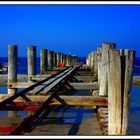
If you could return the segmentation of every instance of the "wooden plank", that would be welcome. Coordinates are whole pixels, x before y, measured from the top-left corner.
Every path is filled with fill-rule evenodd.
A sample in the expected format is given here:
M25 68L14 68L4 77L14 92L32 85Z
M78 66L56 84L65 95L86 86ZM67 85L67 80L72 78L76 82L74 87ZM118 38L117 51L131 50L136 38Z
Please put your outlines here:
M85 96L58 96L63 99L64 99L65 102L69 105L74 106L78 105L79 106L91 106L89 105L93 106L95 105L96 106L106 106L108 105L108 101L107 97L101 97ZM36 96L33 96L27 95L27 99L28 97L29 99L30 100L37 105L37 103L41 103L47 100L50 96L51 95L45 96L40 95ZM27 104L28 104L23 98L19 97L13 101L16 102L21 102ZM2 101L8 98L9 96L10 95L3 94L1 95L0 96L0 101ZM55 99L53 99L51 104L49 105L60 105L62 104Z
M99 84L96 82L92 83L68 83L75 88L77 87L86 88L95 89L99 89Z
M75 88L79 87L84 88L100 89L99 88L99 84L97 82L93 83L78 83L70 82L69 84ZM34 84L35 83L27 82L14 82L12 83L8 83L8 86L11 88L26 88ZM42 90L40 89L42 88L51 82L56 78L51 78L53 79L49 80L43 84L44 86L38 86L36 90L36 87L35 89L34 87L35 90L33 91L32 89L32 92L34 92L38 91L37 90L38 89Z

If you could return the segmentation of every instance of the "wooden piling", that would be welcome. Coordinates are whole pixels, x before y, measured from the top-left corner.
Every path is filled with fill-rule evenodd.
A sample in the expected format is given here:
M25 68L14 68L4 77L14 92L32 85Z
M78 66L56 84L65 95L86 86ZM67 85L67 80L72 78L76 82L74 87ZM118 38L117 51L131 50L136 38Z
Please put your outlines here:
M17 54L18 56L17 46L15 45L9 45L8 48L8 82L12 82L10 83L14 82L17 82ZM8 87L8 94L15 94L16 93L16 89L9 89Z
M57 68L58 66L61 61L61 53L56 53L56 62Z
M60 53L60 63L63 63L63 53Z
M98 68L98 83L100 83L100 79L101 75L100 77L101 73L101 54L102 50L101 52L102 48L101 46L97 48L97 54Z
M86 60L86 64L89 68L90 66L90 54L88 54Z
M54 52L53 61L53 66L56 67L57 65L57 54L58 53Z
M53 62L54 58L53 60L54 56L54 51L48 51L48 69L53 69L54 64L54 60Z
M135 55L135 51L133 50L125 50L125 68L124 87L123 102L123 112L122 116L123 114L122 119L122 135L127 135L128 129L128 117L129 101L129 96L131 89L132 85L133 73L133 68Z
M17 63L18 51L18 47L15 45L9 45L8 48L8 82L17 82ZM8 88L8 94L11 95L16 94L17 90L16 88ZM17 116L17 112L15 111L8 111L8 117L15 117Z
M93 60L94 66L94 75L97 76L98 74L98 64L97 57L97 53L98 52L94 51L94 62Z
M27 53L28 59L28 80L31 81L32 81L32 79L36 74L36 46L29 46L28 49Z
M64 62L65 66L67 62L66 59L66 54L64 54Z
M101 69L100 74L101 72L100 78L100 82L99 95L102 96L106 96L108 93L107 89L108 85L108 70L107 72L108 68L108 52L110 49L114 49L115 48L115 44L113 43L103 43L102 46L102 50L101 54L102 52L101 59L101 63L100 67L101 65L100 71Z
M68 55L68 66L72 65L71 64L71 55Z
M108 118L108 135L125 135L127 134L128 124L128 108L129 104L128 100L128 96L130 93L130 92L132 85L132 79L133 65L134 55L134 51L127 50L123 51L117 50L109 50L109 56L108 75Z
M48 55L47 57L48 52L47 51L49 50L45 49L41 49L40 54L40 73L43 74L47 71L47 66L48 64L47 65L48 61Z
M90 62L91 72L94 73L94 51L92 51L90 55Z

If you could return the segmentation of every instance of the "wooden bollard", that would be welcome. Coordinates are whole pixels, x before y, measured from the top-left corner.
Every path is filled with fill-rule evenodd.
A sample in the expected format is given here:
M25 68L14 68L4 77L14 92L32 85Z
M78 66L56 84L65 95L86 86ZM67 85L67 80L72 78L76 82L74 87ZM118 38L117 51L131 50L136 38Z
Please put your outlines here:
M61 63L61 53L56 53L56 65L58 68L60 61Z
M101 62L100 65L101 63L100 67L101 65L100 71L101 69L100 74L101 74L100 76L100 80L99 95L102 96L107 96L108 92L107 90L108 84L108 52L110 49L114 49L115 48L115 44L113 43L103 43L102 46Z
M118 50L109 50L109 60L108 75L108 105L108 135L127 135L128 129L128 114L129 100L129 96L132 85L133 68L135 53L135 51L129 50L122 51Z
M70 62L70 55L67 55L67 65L70 66L71 65Z
M60 53L60 63L63 63L63 55L64 54Z
M86 59L86 64L89 68L90 66L90 56L89 53Z
M53 69L54 63L54 51L48 51L48 69Z
M64 63L66 66L67 61L66 63L66 54L64 54Z
M28 49L27 53L28 59L28 80L31 81L32 81L32 79L36 74L36 46L29 46Z
M90 64L91 72L94 72L94 51L92 51L90 55Z
M91 60L92 62L91 52L89 55L89 66L90 70L92 66Z
M97 56L97 52L95 50L94 55L94 61L93 59L94 67L94 75L97 76L98 74L98 65Z
M40 73L43 74L47 71L48 63L48 50L46 49L41 49L40 54Z
M62 63L65 63L65 54L62 53Z
M18 54L17 47L16 45L9 45L8 48L8 82L12 83L13 82L17 82L17 58ZM16 93L16 89L9 89L8 87L8 94L15 94Z
M69 55L69 63L71 67L71 55Z
M12 83L13 82L17 82L17 63L18 51L18 47L15 45L9 45L8 48L8 82ZM8 86L8 94L11 95L16 94L17 90L18 89L9 88ZM17 116L17 112L15 111L8 111L8 117L15 117Z
M70 56L66 55L66 66L69 66L69 57Z
M100 79L101 75L100 77L101 73L101 54L102 50L101 52L102 48L101 46L97 48L97 54L98 68L98 82L100 85Z
M57 54L58 53L54 52L54 67L57 67Z

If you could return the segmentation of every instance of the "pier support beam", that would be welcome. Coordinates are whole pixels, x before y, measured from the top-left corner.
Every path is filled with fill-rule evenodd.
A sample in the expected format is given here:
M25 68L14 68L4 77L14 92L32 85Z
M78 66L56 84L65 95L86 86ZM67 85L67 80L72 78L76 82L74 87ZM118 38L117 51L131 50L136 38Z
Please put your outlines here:
M54 67L58 66L57 65L57 54L58 53L54 52L53 63L54 63Z
M61 61L61 53L56 53L57 64L57 68L58 66Z
M122 51L118 50L109 50L109 56L108 79L108 122L108 135L127 135L128 123L128 114L129 100L129 96L132 85L132 79L133 65L134 61L135 51L129 50Z
M28 62L28 80L31 81L32 81L32 79L36 74L36 46L29 46L27 50Z
M18 51L18 47L15 45L9 45L8 48L8 82L17 82L17 63ZM16 94L17 90L16 88L8 88L8 94L11 95ZM8 117L15 117L17 116L17 112L15 111L8 111Z
M54 63L54 51L48 51L48 69L53 69Z
M115 48L115 44L113 43L103 43L102 46L101 58L101 62L100 65L101 63L100 67L101 65L100 71L101 69L100 74L101 72L100 78L100 82L99 95L102 96L107 96L108 92L107 90L108 84L108 52L110 49L114 49Z
M100 77L101 73L101 57L102 47L101 46L97 48L97 54L98 68L98 83L100 83L100 79L101 75Z
M8 48L8 82L12 82L10 83L15 82L17 82L17 63L18 51L16 50L18 50L16 45L9 45ZM16 89L12 89L8 88L8 94L12 94L12 95L16 93Z
M64 54L60 53L60 63L63 63L63 55Z
M93 60L94 66L94 75L97 76L98 74L98 65L97 56L97 52L95 50L94 55L94 62Z
M41 49L40 54L40 73L43 74L47 71L48 62L48 58L47 53L48 55L48 50L46 49Z

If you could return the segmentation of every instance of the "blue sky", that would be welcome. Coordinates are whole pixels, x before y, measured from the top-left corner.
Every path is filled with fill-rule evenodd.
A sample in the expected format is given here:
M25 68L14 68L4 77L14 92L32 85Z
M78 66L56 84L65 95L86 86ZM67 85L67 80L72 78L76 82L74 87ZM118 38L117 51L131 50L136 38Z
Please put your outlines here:
M37 54L39 57L39 52L41 48L46 48L58 52L69 53L74 54L85 57L89 53L94 50L104 42L112 42L116 43L118 49L136 49L136 56L140 56L140 6L136 5L137 6L131 5L127 6L123 5L112 5L67 5L29 5L10 5L4 6L0 5L0 47L1 49L0 53L0 57L7 56L8 52L7 49L9 44L19 45L18 51L19 56L27 56L27 46L32 45L37 45Z

